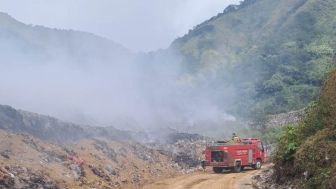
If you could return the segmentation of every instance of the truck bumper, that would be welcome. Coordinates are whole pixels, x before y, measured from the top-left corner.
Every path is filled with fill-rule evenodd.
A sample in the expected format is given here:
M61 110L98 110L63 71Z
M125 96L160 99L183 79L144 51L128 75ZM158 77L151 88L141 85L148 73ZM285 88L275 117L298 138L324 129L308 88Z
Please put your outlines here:
M232 165L227 164L229 163L223 162L208 162L207 161L206 166L215 167L224 167L222 168L229 167L227 168L232 167L234 166Z

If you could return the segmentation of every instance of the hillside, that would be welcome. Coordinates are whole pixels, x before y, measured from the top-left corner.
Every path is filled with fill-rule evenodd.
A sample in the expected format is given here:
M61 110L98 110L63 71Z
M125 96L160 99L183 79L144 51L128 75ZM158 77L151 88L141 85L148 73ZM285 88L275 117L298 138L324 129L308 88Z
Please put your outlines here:
M17 133L23 133L28 134L41 139L51 141L49 142L63 143L76 142L83 139L94 138L104 138L109 140L120 141L126 141L135 140L131 132L121 131L112 127L97 127L85 125L80 125L62 121L50 116L47 116L29 112L15 109L9 106L0 105L0 128L7 131ZM143 140L146 140L145 135Z
M315 0L246 0L239 5L228 6L222 13L197 26L186 35L173 42L170 49L180 52L183 57L183 65L185 73L180 82L209 92L213 101L218 103L221 108L235 115L247 117L254 117L260 114L276 114L301 109L317 97L326 74L335 67L335 50L336 4L334 0L319 1Z
M107 63L106 60L114 60L113 62L109 62L109 64L117 63L121 61L129 60L132 55L126 48L107 39L88 33L70 30L64 30L47 28L42 26L34 26L21 23L5 13L0 13L0 53L2 61L11 64L43 64L58 63L58 64L66 62L71 65L75 65L78 64L82 66L94 63Z
M29 25L25 24L4 13L0 13L0 87L2 92L0 95L0 104L7 104L34 112L51 115L64 120L82 124L102 124L111 125L111 120L107 121L96 117L104 117L100 111L103 107L111 111L115 106L111 99L119 99L124 93L125 88L135 88L132 80L129 75L136 77L137 72L130 69L135 69L136 65L132 64L135 55L127 49L120 45L108 39L89 33L78 31L47 28L48 27Z

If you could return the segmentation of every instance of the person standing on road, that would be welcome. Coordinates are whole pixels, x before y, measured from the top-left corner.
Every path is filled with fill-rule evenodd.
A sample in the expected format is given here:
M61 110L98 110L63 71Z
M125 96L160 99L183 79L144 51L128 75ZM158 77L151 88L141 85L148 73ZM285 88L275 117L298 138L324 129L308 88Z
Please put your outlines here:
M200 163L203 170L203 172L205 172L206 166L206 161L205 152L203 151L199 158Z

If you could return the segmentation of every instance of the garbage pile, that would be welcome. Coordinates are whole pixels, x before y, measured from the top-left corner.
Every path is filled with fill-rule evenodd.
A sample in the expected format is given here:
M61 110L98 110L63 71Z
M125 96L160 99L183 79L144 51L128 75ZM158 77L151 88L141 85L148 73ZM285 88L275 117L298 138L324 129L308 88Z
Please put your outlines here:
M116 162L117 162L117 155L116 151L108 146L107 142L100 140L95 140L95 141L94 145L97 150L102 152L109 158Z
M172 161L177 164L179 168L182 173L188 173L196 169L199 165L199 160L198 162L199 157L210 139L201 136L196 134L180 133L176 133L170 135L167 141L170 141L165 144L155 143L151 143L150 146L152 148L167 156L171 157Z
M136 156L140 159L141 159L150 163L159 162L160 160L158 156L158 153L154 150L143 145L137 144L136 143L133 147L133 151Z
M179 166L175 166L171 157L163 154L152 148L149 148L147 145L133 142L126 143L117 141L110 141L102 138L96 139L89 139L66 145L54 143L38 139L26 134L18 134L8 133L0 129L0 188L17 189L39 189L88 188L138 188L147 183L163 178L178 174L178 170Z
M61 184L54 181L48 177L46 173L42 172L35 172L28 168L17 166L7 166L3 167L0 167L0 188L6 188L11 189L18 188L41 189L39 188L48 189L59 189L66 188L61 186Z
M173 161L177 163L184 169L190 169L195 168L199 165L199 161L198 160L207 143L207 141L205 140L197 140L193 141L187 140L180 140L175 143L176 144L171 145L170 144L168 149L172 151L173 153Z

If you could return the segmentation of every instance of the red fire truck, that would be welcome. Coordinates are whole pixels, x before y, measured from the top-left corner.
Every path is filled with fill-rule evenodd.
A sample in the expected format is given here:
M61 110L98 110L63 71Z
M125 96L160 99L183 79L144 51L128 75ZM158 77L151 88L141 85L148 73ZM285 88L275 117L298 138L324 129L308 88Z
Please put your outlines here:
M212 166L215 173L220 173L224 170L231 170L235 172L239 172L245 168L243 167L251 167L255 169L260 169L262 164L265 160L265 152L264 147L262 141L256 138L247 138L237 142L232 142L218 141L207 146L205 150L206 166Z

